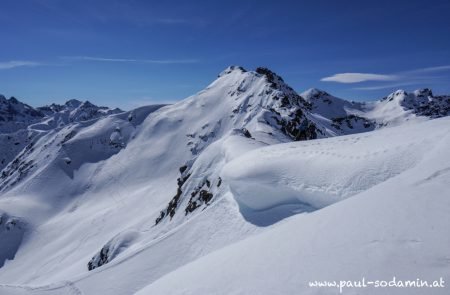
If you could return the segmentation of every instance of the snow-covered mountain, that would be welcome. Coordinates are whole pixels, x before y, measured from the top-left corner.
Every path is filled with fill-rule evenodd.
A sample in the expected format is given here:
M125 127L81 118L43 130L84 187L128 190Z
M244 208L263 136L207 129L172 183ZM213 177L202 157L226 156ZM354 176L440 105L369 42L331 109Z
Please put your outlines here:
M85 121L123 112L123 111L117 108L111 109L107 107L97 106L88 101L83 102L75 99L67 101L64 105L52 104L47 106L36 108L41 112L49 118L44 122L51 127L58 127L66 125L73 122Z
M448 97L435 97L429 92L393 94L378 102L349 102L314 88L298 95L281 77L266 68L250 71L234 66L226 69L204 90L173 105L144 107L127 112L94 108L87 102L70 101L63 106L53 105L36 109L43 117L27 125L25 131L38 133L3 168L0 178L0 240L5 242L0 244L0 294L249 294L336 293L333 289L314 290L306 287L307 279L331 279L339 274L354 279L362 272L376 276L398 271L399 275L428 278L450 270L445 250L450 244L444 230L450 225L447 175L449 118L439 118L448 114ZM341 273L341 265L354 254L356 260ZM406 258L425 254L430 255L411 263ZM426 193L433 194L433 205L427 204ZM354 226L351 235L339 234ZM421 207L423 216L412 220ZM378 252L369 259L366 253L370 250ZM432 224L438 224L431 233L427 226Z
M426 88L409 93L403 90L398 90L379 101L372 103L368 103L368 113L366 116L370 119L377 120L379 124L388 125L397 125L409 120L422 120L430 118L438 118L450 115L450 96L434 96L431 90Z
M0 156L0 172L9 163L27 146L34 143L37 138L48 132L59 129L69 124L91 120L123 112L119 109L110 109L106 107L99 107L87 101L83 102L74 99L68 101L63 105L53 104L49 106L34 108L21 102L13 97L7 100L4 96L0 95L0 149L2 152Z
M0 95L0 133L11 133L25 128L31 124L37 122L43 118L44 114L30 106L19 101L14 97L7 99L2 95Z

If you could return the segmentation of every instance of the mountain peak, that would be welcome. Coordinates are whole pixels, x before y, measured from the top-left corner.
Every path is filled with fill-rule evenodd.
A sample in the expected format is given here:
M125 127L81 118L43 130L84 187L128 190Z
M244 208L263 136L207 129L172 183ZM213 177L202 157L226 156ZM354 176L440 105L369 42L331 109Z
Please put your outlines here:
M414 91L414 95L418 97L433 97L433 94L431 89L427 88L421 88L423 89L419 89Z
M312 98L318 98L322 96L329 96L331 95L326 92L317 88L311 88L301 93L301 96L308 100Z
M82 103L82 101L75 99L71 99L69 100L64 104L69 107L75 108L79 107Z
M381 99L381 101L392 101L397 98L407 96L408 94L405 90L399 89L391 93L387 96Z
M232 65L228 67L219 74L219 77L221 77L225 75L229 74L235 71L246 72L248 71L241 66L233 65Z
M95 105L94 104L87 100L83 102L82 102L80 106L86 108L95 107L99 107Z
M271 82L275 83L279 81L282 82L284 82L284 80L278 75L276 73L265 67L259 67L254 71L257 73L266 76L268 81Z
M13 96L9 98L9 102L16 104L17 104L20 102Z

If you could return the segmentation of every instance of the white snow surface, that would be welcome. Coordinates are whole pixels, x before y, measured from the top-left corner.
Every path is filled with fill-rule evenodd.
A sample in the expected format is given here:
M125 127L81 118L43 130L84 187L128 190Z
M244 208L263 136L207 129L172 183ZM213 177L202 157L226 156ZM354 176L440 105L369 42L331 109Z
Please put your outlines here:
M56 128L34 128L44 132L2 170L8 174L0 181L0 208L5 220L17 220L14 235L0 228L0 241L9 241L0 250L0 256L7 259L0 269L0 294L23 295L76 294L337 294L335 289L308 288L308 280L326 280L389 279L393 276L409 279L436 279L450 276L450 238L447 233L450 225L450 123L449 117L431 120L411 114L408 110L382 113L380 105L396 102L388 99L374 105L347 102L316 90L311 90L302 95L309 106L276 75L270 79L261 73L230 67L203 91L173 105L144 107L132 111L69 123ZM299 109L302 113L301 120L307 120L318 129L318 139L295 142L276 122L292 119ZM375 125L364 127L362 119L350 118L351 128L345 124L334 128L332 118L345 118L350 115L359 116L364 112L372 115L392 128ZM347 289L344 294L386 294L386 289ZM388 289L389 294L423 294L423 289ZM166 215L155 225L161 211L166 211L175 199L177 209L172 217ZM432 289L428 294L447 294L448 289ZM99 266L89 272L88 264L91 260ZM75 101L71 101L75 109L81 106ZM410 95L423 97L422 91Z
M308 187L298 187L298 183L304 183L311 179L320 179L323 188L336 185L340 180L341 198L349 195L343 189L348 177L359 177L363 182L357 181L352 189L353 197L315 212L295 215L257 235L223 248L162 277L137 293L141 295L148 294L338 294L336 289L317 289L308 287L308 282L316 280L359 280L363 277L374 280L389 280L393 277L413 280L420 278L432 281L450 275L449 249L450 237L447 233L450 222L450 164L450 118L445 118L413 126L400 127L376 131L362 137L353 135L340 138L325 139L303 143L282 144L256 150L248 153L225 166L225 174L229 175L230 185L236 199L257 209L262 207L282 205L294 195L303 202L318 199L323 206L322 200L329 198L328 203L336 202L336 190L322 192L318 196L309 194ZM345 289L346 294L447 294L447 289L367 289ZM315 162L309 159L319 160L321 164L332 162L321 169L315 169ZM388 176L373 180L373 174L377 171ZM399 156L402 152L412 157L412 162ZM392 138L380 145L373 144L384 138ZM321 154L328 147L334 154ZM316 152L312 152L311 146L318 148ZM417 133L427 135L417 138ZM338 140L345 141L337 146ZM271 189L265 184L270 181ZM413 138L405 142L406 137Z

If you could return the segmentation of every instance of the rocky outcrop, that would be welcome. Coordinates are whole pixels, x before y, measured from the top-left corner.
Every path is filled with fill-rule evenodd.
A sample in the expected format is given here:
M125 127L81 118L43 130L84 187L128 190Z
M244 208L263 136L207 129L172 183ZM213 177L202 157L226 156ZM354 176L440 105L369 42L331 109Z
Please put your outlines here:
M207 178L204 182L197 186L197 188L192 191L191 194L189 201L185 209L185 215L187 215L203 205L209 205L209 203L212 199L214 195L211 191L210 193L211 184L210 182Z
M25 230L25 223L20 219L16 217L11 216L4 212L0 212L0 268L4 265L5 261L14 259L16 253L22 241Z
M171 220L172 219L176 212L178 205L179 200L183 192L182 189L183 186L190 176L188 172L188 167L186 165L179 167L180 174L181 174L179 178L177 180L177 191L175 195L169 202L165 210L160 212L159 218L158 216L155 221L155 225L156 225L162 221L166 216L169 216Z
M364 128L374 128L376 125L376 123L365 118L355 115L347 115L349 116L333 118L331 119L333 123L332 124L333 127L339 130L343 130L343 124L345 123L347 127L348 128L353 129L356 124L362 124Z
M121 253L131 246L139 236L139 233L134 231L125 231L115 236L102 247L99 252L95 254L87 264L88 270L90 271L106 264L110 262L114 259Z
M386 101L389 103L397 103L406 110L410 111L418 116L423 116L431 118L437 118L446 116L450 115L450 96L444 95L434 95L431 89L427 88L423 88L425 89L420 89L413 92L409 93L403 90L399 90L382 99L382 101Z

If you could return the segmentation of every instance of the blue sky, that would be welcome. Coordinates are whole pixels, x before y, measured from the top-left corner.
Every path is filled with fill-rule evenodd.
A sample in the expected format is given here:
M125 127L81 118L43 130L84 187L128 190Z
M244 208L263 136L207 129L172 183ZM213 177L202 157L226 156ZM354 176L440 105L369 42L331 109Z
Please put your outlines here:
M210 1L95 0L90 1L54 0L2 0L0 4L0 92L6 96L15 96L34 106L55 102L61 103L71 98L88 99L95 103L127 109L145 104L176 101L202 90L228 65L241 65L248 69L266 66L278 73L295 89L300 92L311 87L319 88L341 97L357 100L377 99L396 89L411 90L429 86L436 93L450 93L450 1L429 0L363 1L282 1L248 1L244 0Z

